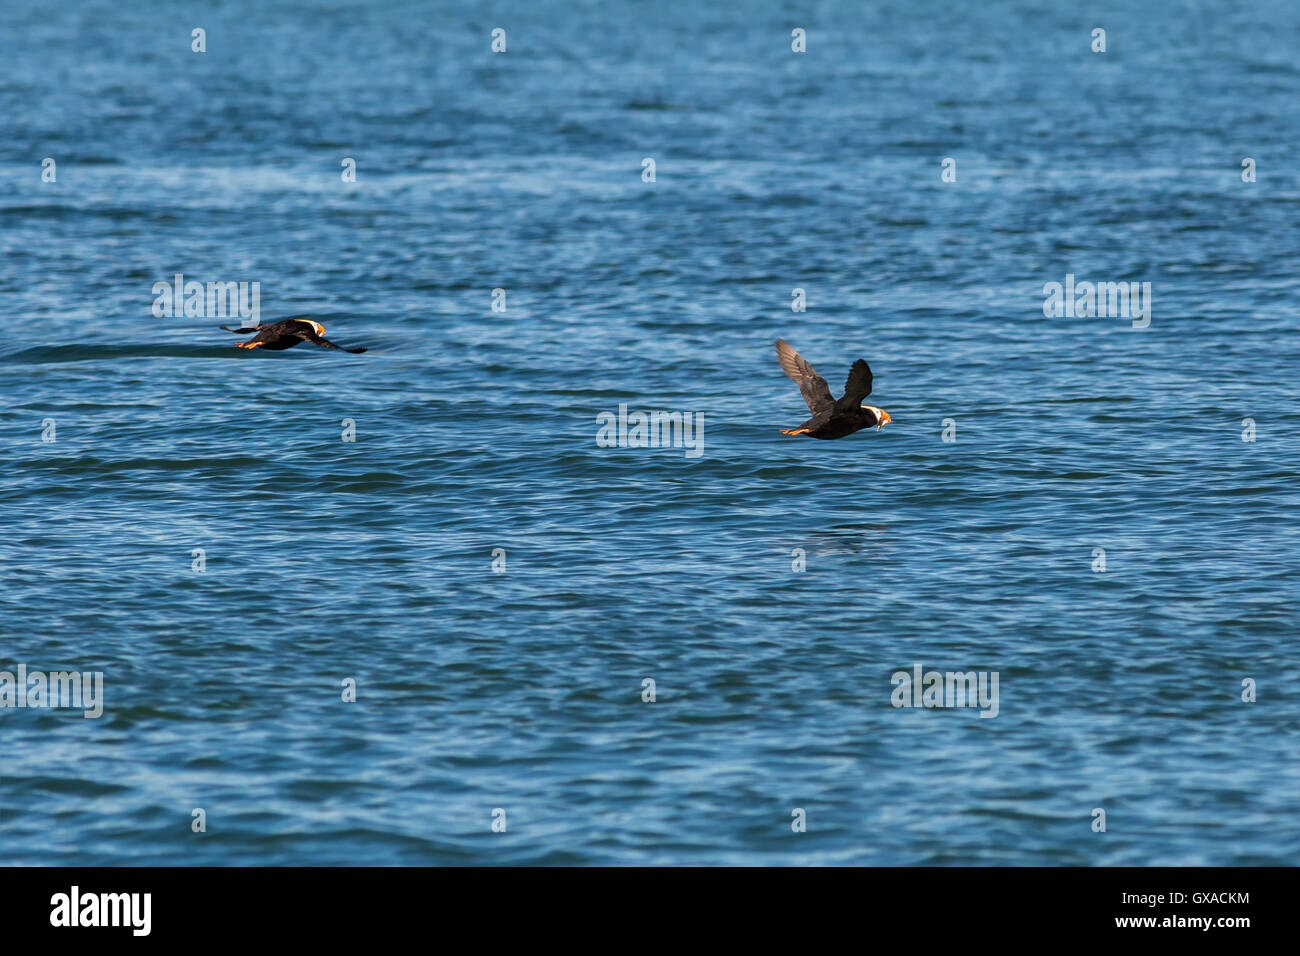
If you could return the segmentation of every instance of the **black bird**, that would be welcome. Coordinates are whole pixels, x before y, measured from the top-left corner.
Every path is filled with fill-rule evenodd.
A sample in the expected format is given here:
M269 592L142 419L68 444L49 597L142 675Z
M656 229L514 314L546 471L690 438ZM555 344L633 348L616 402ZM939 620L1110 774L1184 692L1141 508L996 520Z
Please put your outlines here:
M838 401L833 398L827 383L799 353L785 341L778 338L775 343L781 369L799 386L800 391L812 414L811 418L795 429L780 429L786 435L806 435L819 439L836 439L873 426L878 430L892 420L888 412L875 406L859 404L872 391L872 373L866 361L860 358L852 364L846 383L845 393Z
M295 346L305 341L327 348L356 354L366 352L366 347L346 348L337 345L324 337L324 328L320 323L305 319L288 319L279 322L247 328L232 328L221 326L224 330L239 334L257 333L251 340L237 344L239 348L251 349L260 347L269 350L284 350Z

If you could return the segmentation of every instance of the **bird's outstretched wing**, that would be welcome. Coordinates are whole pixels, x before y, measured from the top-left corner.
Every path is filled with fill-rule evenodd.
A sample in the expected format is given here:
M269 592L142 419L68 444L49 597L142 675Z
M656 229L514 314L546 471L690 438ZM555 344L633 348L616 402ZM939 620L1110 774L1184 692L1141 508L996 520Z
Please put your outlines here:
M295 329L295 333L301 338L312 343L325 348L344 351L349 353L358 354L366 352L367 347L348 348L340 346L315 332L312 328L304 326L299 330Z
M827 383L799 353L785 341L778 338L775 343L780 365L784 373L797 384L803 397L811 412L815 416L833 407L835 403Z
M222 326L220 328L226 331L236 334L244 335L259 332L264 327L260 326L254 326L242 328L233 328Z
M844 396L835 404L838 409L856 408L871 393L873 377L868 363L862 359L858 359L853 364L847 377Z

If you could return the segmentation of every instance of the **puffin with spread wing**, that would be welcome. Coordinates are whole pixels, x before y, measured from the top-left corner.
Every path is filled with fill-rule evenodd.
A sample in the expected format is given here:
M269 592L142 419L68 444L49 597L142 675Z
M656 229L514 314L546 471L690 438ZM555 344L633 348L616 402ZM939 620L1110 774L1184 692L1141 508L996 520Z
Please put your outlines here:
M278 322L246 328L232 328L221 326L224 330L238 334L257 333L251 340L237 344L238 348L247 349L260 348L275 351L291 348L305 341L322 347L356 354L367 351L366 347L348 348L337 345L324 337L324 327L317 321L305 319L288 319Z
M799 353L785 341L778 338L776 344L778 359L784 373L798 385L801 393L813 416L795 429L780 429L786 435L802 435L827 440L841 438L865 428L874 427L878 430L892 420L890 414L881 408L861 403L872 391L872 374L867 361L859 359L853 363L846 382L844 395L836 401L827 383Z

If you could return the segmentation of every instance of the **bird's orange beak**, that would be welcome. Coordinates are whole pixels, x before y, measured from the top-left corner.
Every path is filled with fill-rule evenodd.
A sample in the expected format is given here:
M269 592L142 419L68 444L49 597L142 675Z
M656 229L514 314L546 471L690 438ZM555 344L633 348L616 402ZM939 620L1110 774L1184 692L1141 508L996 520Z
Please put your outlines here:
M877 431L879 431L883 426L892 422L892 418L888 412L882 409L881 412L881 416L877 426Z

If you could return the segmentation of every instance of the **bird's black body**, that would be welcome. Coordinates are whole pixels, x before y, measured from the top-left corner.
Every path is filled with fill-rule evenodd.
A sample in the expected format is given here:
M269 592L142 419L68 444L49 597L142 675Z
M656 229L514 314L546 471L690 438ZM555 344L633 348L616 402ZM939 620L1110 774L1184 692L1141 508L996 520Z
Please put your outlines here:
M301 319L289 319L278 322L244 329L221 327L236 334L256 333L252 339L237 345L241 348L260 348L275 351L291 348L305 341L330 349L340 350L355 354L367 351L366 347L346 348L339 346L325 338L323 326L313 320Z
M844 396L834 400L827 383L795 349L779 338L775 344L782 371L798 385L812 417L796 428L781 430L786 435L802 435L825 440L841 438L865 428L881 427L891 421L889 414L882 409L860 404L872 391L872 373L866 361L860 358L852 364L846 383Z

